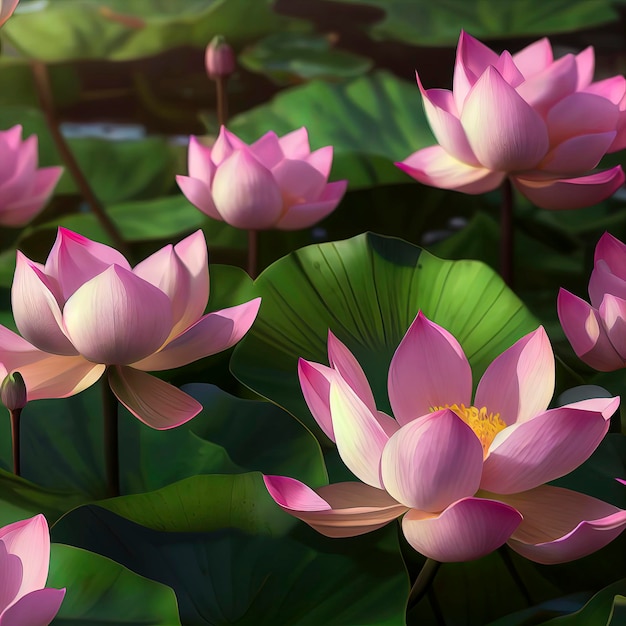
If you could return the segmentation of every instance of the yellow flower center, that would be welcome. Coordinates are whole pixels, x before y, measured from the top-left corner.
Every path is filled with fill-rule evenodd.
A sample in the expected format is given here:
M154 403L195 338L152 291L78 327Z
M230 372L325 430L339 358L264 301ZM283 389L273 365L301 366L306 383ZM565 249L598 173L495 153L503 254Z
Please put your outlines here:
M443 406L431 407L431 411L436 411L444 409L450 409L459 417L471 428L478 438L483 448L483 456L486 457L488 450L496 435L508 425L501 419L499 413L490 413L485 406L480 408L473 406L466 407L464 404L459 405L455 404L451 405L446 405Z

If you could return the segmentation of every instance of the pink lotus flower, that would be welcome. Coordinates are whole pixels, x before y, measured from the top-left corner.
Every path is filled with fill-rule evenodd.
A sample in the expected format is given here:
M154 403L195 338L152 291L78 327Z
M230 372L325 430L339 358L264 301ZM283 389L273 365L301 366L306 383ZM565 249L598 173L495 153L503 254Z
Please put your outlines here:
M10 18L13 13L19 2L19 0L0 0L0 27Z
M374 530L403 514L402 527L408 542L423 555L442 562L472 560L487 554L505 543L523 556L541 563L559 563L585 556L612 541L626 526L626 512L592 497L545 484L570 472L588 458L608 431L609 419L619 404L619 398L598 398L547 410L554 388L554 357L543 327L527 335L494 360L482 377L473 400L471 367L455 337L419 313L397 349L390 365L388 384L389 397L395 419L378 410L363 371L350 351L329 332L328 348L330 367L300 360L299 375L304 396L317 423L335 443L345 464L361 482L335 483L313 490L291 477L265 476L266 488L281 508L329 537L355 536Z
M397 165L412 177L427 185L474 194L478 194L493 190L508 176L516 188L534 204L547 209L572 209L592 205L610 196L625 181L621 166L591 173L605 153L623 149L626 145L626 78L617 76L593 83L594 53L592 46L576 55L568 54L555 61L549 39L541 39L514 55L506 51L499 55L463 31L458 44L452 91L441 89L425 90L417 76L426 114L438 144L416 152Z
M47 167L38 169L38 142L37 135L32 135L22 142L22 127L19 125L5 131L0 131L0 153L3 157L0 167L0 226L22 227L43 210L63 171L62 167ZM0 10L0 24L2 19Z
M626 367L626 245L608 233L604 233L595 249L594 267L589 284L590 304L564 289L560 290L557 301L558 315L564 331L578 357L591 367L600 371L611 371Z
M40 514L30 519L10 524L0 529L0 617L0 626L47 626L56 616L65 594L65 589L45 588L49 568L50 548L50 540L48 527L45 517Z
M141 421L156 429L165 429L180 425L195 416L202 408L198 402L177 388L146 373L179 367L233 346L250 328L258 311L260 299L204 315L209 293L208 259L204 235L199 230L174 246L166 246L132 268L118 251L61 227L45 265L33 262L19 252L12 290L13 315L23 338L0 325L0 360L9 371L19 370L26 383L29 400L70 396L90 386L106 372L110 386L120 402Z
M271 130L251 145L247 145L223 126L215 143L211 148L203 146L192 136L190 140L188 160L189 176L177 176L178 185L190 202L210 217L227 223L237 228L253 230L277 229L294 230L308 227L327 216L336 208L347 187L347 181L327 182L332 162L333 149L330 145L311 153L306 128L301 128L279 138Z

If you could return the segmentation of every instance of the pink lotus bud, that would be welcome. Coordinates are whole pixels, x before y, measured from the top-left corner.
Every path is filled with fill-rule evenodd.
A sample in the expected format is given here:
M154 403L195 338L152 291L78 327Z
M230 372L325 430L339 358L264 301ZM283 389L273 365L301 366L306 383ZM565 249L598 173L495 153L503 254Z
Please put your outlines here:
M599 171L594 169L606 153L626 148L626 79L620 75L592 83L594 67L594 52L591 46L576 55L568 54L554 61L550 40L543 38L512 55L507 51L498 54L463 31L458 42L452 91L440 89L424 89L418 75L417 80L426 114L438 144L417 151L396 165L421 183L471 194L479 194L496 189L507 176L519 192L539 207L555 210L580 208L595 204L611 196L625 181L621 166Z
M24 226L43 210L63 171L61 167L52 167L38 168L37 136L33 135L22 141L22 127L18 125L6 131L0 131L0 153L4 155L0 167L0 226L19 227Z
M27 389L23 378L20 373L16 371L7 375L2 382L0 386L0 399L5 406L9 411L13 411L21 409L25 407L27 403Z
M4 24L9 18L13 13L18 4L19 0L0 0L0 26Z
M205 58L205 64L207 72L210 78L215 79L215 78L228 76L233 73L235 66L235 56L231 47L221 35L217 35L211 41L206 49Z
M334 148L327 146L311 152L306 129L301 128L279 138L272 130L249 146L223 126L213 147L206 147L191 137L188 156L189 176L177 176L177 182L188 200L207 215L241 229L260 230L271 229L294 230L308 227L327 216L336 208L347 187L347 180L328 183Z

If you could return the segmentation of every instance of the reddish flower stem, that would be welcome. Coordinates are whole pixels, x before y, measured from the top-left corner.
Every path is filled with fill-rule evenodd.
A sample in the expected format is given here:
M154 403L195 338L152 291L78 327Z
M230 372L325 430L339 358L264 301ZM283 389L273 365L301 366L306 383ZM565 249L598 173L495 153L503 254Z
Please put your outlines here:
M219 126L226 125L228 118L228 98L226 86L227 86L228 76L216 76L214 79L216 87L217 115Z
M82 196L90 206L92 211L109 237L120 252L130 259L130 252L127 244L112 220L108 215L82 172L74 155L61 132L56 116L54 102L47 66L42 62L34 60L30 64L40 104L46 120L47 126L64 163L72 176Z
M513 288L514 276L514 246L513 213L514 208L513 199L513 190L512 185L509 179L505 178L501 188L501 193L500 244L500 273L505 283L511 288Z
M13 467L13 471L16 476L21 476L20 436L20 420L22 409L16 409L10 411L12 445Z
M119 441L118 418L118 402L109 385L107 373L101 378L103 414L104 424L103 437L105 464L105 469L107 485L107 497L115 497L120 495L119 466Z

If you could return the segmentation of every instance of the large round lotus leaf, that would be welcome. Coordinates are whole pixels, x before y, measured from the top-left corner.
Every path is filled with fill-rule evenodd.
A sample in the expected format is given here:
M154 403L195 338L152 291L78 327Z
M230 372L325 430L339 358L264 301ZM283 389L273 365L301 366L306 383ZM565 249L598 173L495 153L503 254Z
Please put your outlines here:
M257 292L263 299L259 315L251 330L235 350L231 364L234 375L256 392L283 406L319 433L302 398L297 375L298 357L327 364L327 337L329 329L350 348L364 368L381 410L389 410L386 387L388 368L392 355L417 313L422 310L427 317L450 331L460 342L473 368L475 382L494 358L519 338L537 327L538 322L494 271L482 263L474 261L451 261L440 259L404 241L368 233L345 241L307 246L274 263L256 281Z
M332 145L335 151L331 179L348 179L351 189L412 180L395 166L393 162L402 160L418 149L436 143L424 115L418 88L414 82L402 80L387 72L379 72L335 85L319 80L314 80L305 85L283 90L271 101L234 117L229 123L229 128L248 142L253 141L272 128L279 136L305 125L313 148Z
M68 545L52 544L51 549L49 574L46 587L66 588L66 594L54 622L54 626L83 626L90 623L99 626L112 626L121 625L180 626L176 596L172 589L164 585L134 573L118 563L99 555Z
M369 29L373 37L416 45L446 46L456 44L461 28L478 38L506 38L532 35L543 36L547 34L587 29L593 26L617 20L619 16L608 0L580 0L573 2L569 0L517 0L506 2L499 0L385 0L333 0L342 3L366 5L380 9L382 17Z
M109 510L93 505L79 507L57 523L51 532L55 541L74 544L109 557L138 573L172 587L177 595L182 623L189 626L236 624L240 626L275 626L286 624L305 626L345 626L349 625L398 626L405 624L404 615L408 587L406 573L398 550L397 531L393 524L374 533L342 540L325 538L281 511L271 500L258 473L235 476L198 476L155 492L118 498L103 503ZM145 522L166 521L167 532L147 528L128 518Z
M19 8L3 29L3 36L25 56L46 61L90 59L126 60L150 56L177 47L191 45L204 48L215 35L221 34L236 48L269 33L294 28L300 31L307 26L303 22L279 15L272 10L273 0L56 0L45 2L22 0Z

